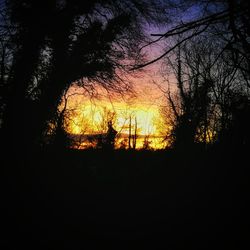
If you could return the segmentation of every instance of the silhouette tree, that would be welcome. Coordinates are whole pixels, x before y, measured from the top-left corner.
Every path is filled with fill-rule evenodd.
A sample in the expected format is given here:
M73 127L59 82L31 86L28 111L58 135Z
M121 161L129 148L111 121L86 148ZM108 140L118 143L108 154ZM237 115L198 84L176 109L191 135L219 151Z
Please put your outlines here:
M113 150L115 145L115 140L117 133L117 131L113 128L112 121L109 121L108 124L108 129L106 135L104 147L104 149Z
M195 67L195 71L192 77L193 84L188 86L193 86L197 90L185 88L185 82L182 80L184 72L182 72L183 64L183 57L175 67L178 89L178 98L174 100L169 91L167 94L175 119L175 139L180 138L182 142L186 141L188 144L194 141L197 133L199 133L199 139L203 133L203 143L211 133L208 133L208 124L212 122L214 134L222 134L228 130L227 127L231 125L232 107L228 104L232 102L229 92L238 93L242 93L249 96L249 60L250 56L249 31L249 21L250 5L248 2L240 0L236 1L229 0L217 1L191 1L178 1L178 5L176 11L177 15L180 19L167 31L160 34L152 34L156 39L147 45L151 45L165 41L167 45L165 51L157 57L145 63L136 65L132 70L143 68L164 58L170 58L173 53L177 53L178 48L182 48L198 37L197 43L204 42L206 39L216 46L212 55L216 55L207 67L207 74L201 87L196 87L195 80L201 77L199 68ZM188 66L191 72L195 65L192 61ZM215 80L216 71L215 66L220 71ZM210 114L214 116L213 118L206 116ZM213 109L213 113L208 109L209 107ZM220 69L220 63L223 63ZM187 14L188 10L191 15ZM213 71L212 75L209 70ZM198 60L202 63L202 59ZM185 64L189 61L185 60ZM202 82L198 80L199 84Z
M150 45L165 40L168 45L164 53L158 57L146 63L137 66L134 69L142 68L170 55L174 51L180 47L185 46L196 37L204 37L216 45L213 61L206 72L209 72L209 68L213 70L213 74L209 74L205 80L208 84L209 88L206 87L194 92L205 97L208 90L213 92L212 96L213 100L214 118L212 119L203 118L198 130L200 134L203 134L203 141L205 141L207 134L208 120L213 121L216 128L212 129L218 134L227 133L232 114L231 106L227 104L231 103L229 91L243 93L249 92L249 60L250 56L249 31L249 10L250 5L245 1L240 1L225 0L223 1L183 1L179 2L179 7L180 14L187 9L191 10L194 6L197 11L190 16L185 15L186 21L179 22L166 32L161 34L151 34L158 37L155 41L150 43ZM192 142L197 128L195 123L199 124L199 116L194 119L194 114L198 115L198 113L205 115L209 114L205 110L198 112L201 107L196 106L194 97L190 99L182 89L183 84L179 77L178 81L179 97L179 105L185 104L186 109L183 115L177 119L178 129L175 131L181 134L178 137L188 141ZM178 110L173 108L173 101L168 93L170 106L172 107L175 117L178 117ZM202 102L212 101L209 98L197 98ZM215 80L216 71L215 67L220 70ZM192 106L195 107L196 112L192 113ZM185 128L190 131L184 132ZM220 122L216 122L217 117ZM189 138L184 139L189 134ZM206 108L207 104L202 107ZM221 62L223 66L219 66ZM218 114L215 115L217 109ZM179 69L181 64L179 62ZM232 86L235 88L233 91ZM202 42L206 41L202 39Z
M137 125L137 119L135 115L134 118L134 124L132 124L132 116L130 113L129 117L128 132L129 133L128 136L128 149L129 149L133 148L135 151L136 147L137 139L138 135L137 134L138 130ZM132 133L133 131L133 135Z
M137 137L138 137L137 132L137 119L135 116L134 124L135 122L134 126L134 130L133 141L133 148L135 151L136 147Z
M247 96L247 89L241 72L231 64L228 63L228 56L230 56L230 52L226 53L218 58L220 51L216 50L221 44L221 42L212 42L205 37L198 37L188 41L178 48L177 52L172 55L166 62L169 67L165 66L165 73L170 66L170 72L174 72L176 80L176 88L169 85L168 89L165 93L168 99L169 106L173 117L173 135L176 146L182 144L187 146L195 142L203 142L205 146L209 142L215 142L216 138L220 140L228 133L232 122L232 103L235 97Z
M200 140L206 141L209 123L208 118L210 106L210 98L209 96L213 82L209 73L211 69L209 66L210 64L210 59L206 55L207 51L205 49L204 44L202 45L196 40L179 47L176 53L175 62L170 59L166 62L172 69L175 73L177 88L177 99L173 99L172 94L169 88L166 94L174 117L174 128L173 130L174 142L176 146L191 146L196 140L197 134L199 128L200 134L198 136Z
M41 138L47 132L48 124L52 121L60 121L58 107L65 89L75 82L82 86L87 82L98 82L108 89L113 88L121 91L123 84L117 85L120 79L118 72L126 70L129 64L142 59L138 54L139 44L145 38L142 31L143 23L148 22L157 23L163 16L160 12L156 15L157 9L162 10L159 6L163 6L159 1L134 1L130 0L124 1L69 1L47 0L43 1L21 0L6 0L9 21L14 30L13 41L17 49L13 53L12 69L9 76L7 97L4 104L2 134L8 135L4 142L22 141L27 146L35 142L40 144ZM17 125L20 132L15 133Z

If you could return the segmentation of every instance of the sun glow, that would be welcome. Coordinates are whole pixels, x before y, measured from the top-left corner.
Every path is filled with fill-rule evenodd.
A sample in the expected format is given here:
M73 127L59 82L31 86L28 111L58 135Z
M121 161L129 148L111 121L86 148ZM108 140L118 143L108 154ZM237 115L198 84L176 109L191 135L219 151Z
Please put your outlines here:
M115 98L112 99L108 98L90 99L86 98L82 95L78 95L67 99L66 125L66 129L75 142L73 147L82 148L95 147L96 145L98 136L104 135L107 131L107 125L110 120L112 122L112 126L117 132L115 143L115 148L129 148L130 139L137 145L130 145L137 149L145 148L156 149L161 149L166 147L167 145L166 141L164 140L166 132L167 126L162 116L158 105L143 101L138 97L128 102L123 99ZM147 100L153 100L152 98Z

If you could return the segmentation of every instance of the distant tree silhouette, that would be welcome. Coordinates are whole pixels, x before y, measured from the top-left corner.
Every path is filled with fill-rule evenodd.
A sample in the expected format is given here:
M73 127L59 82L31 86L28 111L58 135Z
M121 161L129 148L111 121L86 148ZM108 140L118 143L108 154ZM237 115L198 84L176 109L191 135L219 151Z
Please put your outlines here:
M117 133L117 131L113 128L112 121L109 121L108 124L108 129L105 137L105 141L104 148L110 150L114 149L115 145L115 140Z
M151 145L150 145L152 141L149 140L149 135L148 135L144 137L143 145L142 149L147 150L151 149Z
M131 118L131 114L129 117L129 128L128 143L128 149L131 149L131 140L132 136L131 133L132 129Z
M137 119L135 115L134 119L134 123L132 126L132 115L129 115L129 122L128 127L129 131L127 132L129 132L128 137L128 149L132 149L131 148L135 150L136 149L137 137L138 137L137 132L138 132L137 129ZM133 131L133 135L132 133Z
M138 137L137 132L137 118L135 117L134 123L135 121L134 128L133 143L133 149L135 150L136 149L137 137Z

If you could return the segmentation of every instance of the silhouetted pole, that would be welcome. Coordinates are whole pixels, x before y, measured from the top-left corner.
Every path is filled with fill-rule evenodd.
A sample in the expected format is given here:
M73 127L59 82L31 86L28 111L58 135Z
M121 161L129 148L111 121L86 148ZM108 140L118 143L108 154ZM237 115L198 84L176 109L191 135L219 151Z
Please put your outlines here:
M135 116L135 126L134 131L133 144L133 149L136 149L136 145L137 135L137 120Z
M129 135L128 148L131 149L131 115L129 118Z

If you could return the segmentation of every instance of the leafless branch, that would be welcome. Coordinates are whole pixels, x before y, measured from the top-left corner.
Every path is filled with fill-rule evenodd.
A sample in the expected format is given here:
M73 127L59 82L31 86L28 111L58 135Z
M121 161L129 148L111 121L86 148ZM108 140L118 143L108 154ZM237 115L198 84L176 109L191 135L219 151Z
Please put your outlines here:
M165 52L160 56L144 64L141 64L136 66L131 69L131 71L133 70L137 70L152 64L158 61L164 57L172 51L178 47L186 41L202 33L208 28L209 24L207 24L202 30L195 32L178 42L168 50Z

